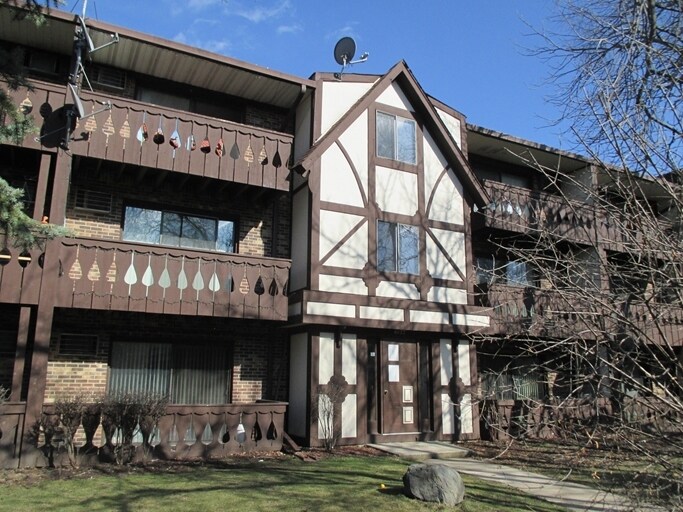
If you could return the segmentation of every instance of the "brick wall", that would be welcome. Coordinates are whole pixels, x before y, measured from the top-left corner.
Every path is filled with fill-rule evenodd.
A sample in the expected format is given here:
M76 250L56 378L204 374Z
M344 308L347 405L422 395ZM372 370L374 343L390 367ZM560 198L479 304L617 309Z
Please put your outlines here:
M109 240L122 240L122 224L126 205L130 204L143 207L182 211L187 213L217 218L237 220L239 232L237 238L238 250L240 254L259 256L273 256L273 201L265 201L261 204L256 204L237 194L228 187L224 193L217 193L215 187L179 186L175 179L169 178L159 185L155 179L138 181L138 169L131 167L119 176L114 172L93 173L94 162L86 160L79 168L74 170L66 210L66 225L76 236ZM112 194L111 208L109 212L96 212L76 207L76 194L79 189ZM289 239L289 206L279 208L278 223L278 252ZM289 253L288 244L284 255ZM289 200L280 198L280 202Z
M286 338L280 333L277 325L265 322L218 319L199 317L111 312L60 310L56 312L50 348L45 399L52 403L57 397L77 394L100 395L107 391L108 365L111 343L115 341L128 341L181 343L185 345L200 344L212 344L223 347L230 346L232 355L231 380L232 403L251 402L260 399L287 399L288 359ZM64 333L95 334L99 340L95 353L75 356L60 354L60 335Z
M285 131L288 127L284 126L286 118L283 113L254 105L247 105L245 109L245 124L255 126L266 129L278 131Z

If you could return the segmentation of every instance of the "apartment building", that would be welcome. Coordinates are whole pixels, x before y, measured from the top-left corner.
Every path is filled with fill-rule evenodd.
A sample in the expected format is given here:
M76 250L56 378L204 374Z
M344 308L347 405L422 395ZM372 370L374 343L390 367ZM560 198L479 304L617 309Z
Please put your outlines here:
M280 449L285 434L308 445L320 445L332 432L341 444L426 439L454 441L480 438L482 378L498 368L485 347L514 333L500 315L527 315L530 271L492 244L523 231L538 203L581 241L586 224L558 215L566 198L517 161L509 148L523 150L541 161L556 160L560 152L467 124L464 115L426 94L404 61L380 76L318 73L306 80L136 32L52 10L44 26L14 19L11 8L0 9L0 44L22 50L33 89L12 92L16 102L41 130L17 144L0 144L0 176L23 191L28 214L68 228L72 235L24 251L5 238L0 261L0 385L10 390L9 401L0 407L2 464L8 467L44 465L44 439L32 437L31 429L59 397L139 391L168 395L170 403L153 447L158 457L220 457L234 452ZM94 453L116 440L97 420L82 423L84 443ZM562 153L563 169L575 175L593 175L588 160ZM541 383L525 383L539 400L548 393ZM494 283L481 271L497 268L506 275ZM119 41L94 52L89 50L111 42L115 32Z

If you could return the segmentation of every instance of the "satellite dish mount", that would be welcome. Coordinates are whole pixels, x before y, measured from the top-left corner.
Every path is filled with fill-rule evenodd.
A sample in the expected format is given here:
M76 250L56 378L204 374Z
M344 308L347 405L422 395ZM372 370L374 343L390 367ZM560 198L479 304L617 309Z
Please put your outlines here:
M61 149L68 150L71 137L71 131L76 119L82 119L96 115L112 108L111 101L103 102L97 101L103 108L89 114L85 115L83 104L79 96L79 88L82 77L84 79L91 91L92 90L83 65L83 59L85 52L89 56L102 49L119 42L119 33L110 34L112 40L96 47L91 37L85 20L86 16L87 0L84 0L82 15L76 15L76 27L74 36L71 68L67 85L68 91L72 101L71 107L66 110L66 125L64 137L60 144Z
M358 60L353 60L356 50L356 44L353 38L349 37L344 37L336 43L334 50L334 58L337 63L342 66L340 71L333 76L339 80L340 80L346 68L351 65L366 62L369 56L369 52L363 52Z

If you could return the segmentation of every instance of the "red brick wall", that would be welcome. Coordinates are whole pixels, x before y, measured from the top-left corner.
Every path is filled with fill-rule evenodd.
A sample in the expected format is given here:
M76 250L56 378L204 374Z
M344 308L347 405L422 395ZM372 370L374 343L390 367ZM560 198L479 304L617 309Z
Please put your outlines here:
M106 393L109 352L112 341L152 341L190 344L197 343L211 343L232 348L232 402L252 402L259 399L287 399L288 372L286 339L279 331L277 325L265 322L218 319L199 317L108 312L65 310L56 311L50 348L45 399L49 403L59 397L77 394L96 395ZM62 333L96 334L100 337L95 355L67 356L59 353L59 338Z
M210 185L201 190L194 181L179 188L177 177L168 178L160 185L153 179L138 181L139 169L130 167L118 177L114 170L96 173L92 170L94 162L85 160L79 168L74 170L66 210L66 225L76 236L112 240L120 240L122 236L122 222L126 203L147 207L173 209L201 215L237 220L239 228L238 239L238 253L247 255L273 256L273 222L277 222L277 255L285 257L289 255L289 198L285 196L255 204L246 194L240 195L228 186L224 193L217 193L215 186ZM76 192L79 188L112 193L112 207L109 213L94 212L74 207ZM275 220L273 213L276 200L278 213Z

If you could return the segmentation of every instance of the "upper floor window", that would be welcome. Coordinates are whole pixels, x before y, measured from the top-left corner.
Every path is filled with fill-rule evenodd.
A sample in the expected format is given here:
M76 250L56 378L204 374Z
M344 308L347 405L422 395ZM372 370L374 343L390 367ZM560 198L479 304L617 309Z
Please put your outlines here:
M131 241L228 252L235 252L235 223L231 220L203 217L175 212L141 208L127 205L125 212L123 239L127 241Z
M376 126L377 156L410 164L416 164L417 155L416 132L416 124L414 120L408 119L378 111L376 115Z
M477 256L475 259L475 272L477 284L488 284L499 283L511 286L517 286L522 287L533 286L535 279L534 273L527 262L513 259L496 258L493 256Z
M377 240L377 266L379 271L398 272L410 274L419 274L419 234L417 226L406 225L382 221L378 221Z

